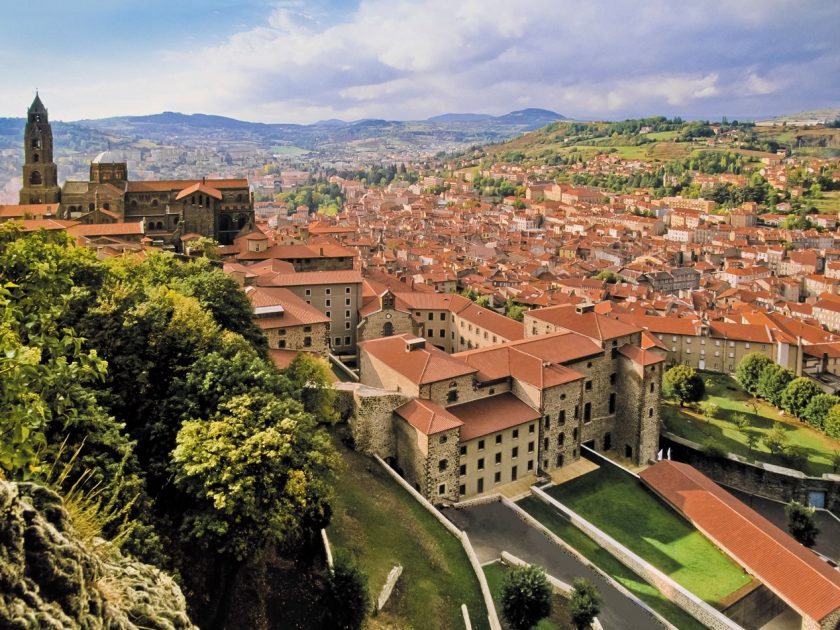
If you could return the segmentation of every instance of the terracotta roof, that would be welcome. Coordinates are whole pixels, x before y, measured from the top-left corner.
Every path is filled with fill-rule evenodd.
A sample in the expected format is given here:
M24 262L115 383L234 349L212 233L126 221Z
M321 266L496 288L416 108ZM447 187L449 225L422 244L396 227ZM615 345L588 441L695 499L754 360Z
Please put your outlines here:
M715 321L709 323L709 336L712 338L719 338L750 342L763 343L772 343L774 340L769 330L766 326Z
M578 313L575 306L569 305L565 305L529 311L526 315L553 325L602 341L639 332L639 328L604 315L590 311L591 312Z
M74 236L124 235L137 235L144 234L143 221L122 223L86 224L81 224L68 227L67 232Z
M276 306L283 306L283 315L260 317L255 317L255 323L263 330L302 325L307 325L330 322L329 318L287 289L276 287L246 287L245 292L250 301L253 308Z
M498 395L448 407L449 412L463 423L460 433L461 442L469 440L540 419L540 412L534 409L510 393L503 393Z
M203 183L208 186L216 190L241 188L246 189L249 187L248 180L244 178L239 178L235 179L217 179L195 180L162 180L140 181L127 181L126 192L162 192L181 191L188 187Z
M207 185L203 182L198 182L186 187L177 194L176 201L196 193L199 193L207 195L221 201L223 197L222 193L217 189Z
M717 545L802 615L820 621L840 607L840 574L810 551L762 516L739 501L697 470L686 464L670 461L661 461L639 473L642 480L662 496Z
M259 286L295 286L362 283L362 276L358 270L341 270L339 271L315 271L307 272L266 274L259 277L255 283Z
M700 332L701 321L695 319L674 317L667 317L638 314L616 314L615 317L621 321L640 328L649 330L654 333L687 336L698 336Z
M407 350L407 342L416 338L408 333L396 336L381 338L358 343L360 350L366 352L410 380L413 384L422 385L476 373L476 369L469 366L428 343L411 350Z
M522 323L488 309L482 307L474 303L470 303L464 308L458 312L458 315L465 320L490 332L496 334L509 341L524 339L524 327Z
M0 217L9 218L23 217L27 215L34 217L42 217L45 215L56 215L59 207L58 203L52 204L16 204L0 205Z
M299 352L295 350L283 349L268 349L269 356L277 368L284 369L288 367L297 356Z
M463 423L446 409L429 400L421 399L413 399L395 410L395 413L404 419L422 434L430 435L461 426Z
M637 346L628 343L621 347L618 352L635 363L644 367L666 361L665 357L658 353L649 350L645 350Z

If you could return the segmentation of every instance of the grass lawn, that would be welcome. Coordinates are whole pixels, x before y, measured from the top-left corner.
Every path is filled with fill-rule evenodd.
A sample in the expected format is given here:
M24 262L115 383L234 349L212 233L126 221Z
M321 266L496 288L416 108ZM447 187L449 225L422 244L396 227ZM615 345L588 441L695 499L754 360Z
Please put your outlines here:
M585 534L537 498L530 496L519 501L518 505L564 541L670 622L682 630L703 630L705 627L690 615L668 600L660 591L637 575Z
M730 376L721 374L702 373L706 387L705 401L717 404L721 410L718 418L710 419L670 403L663 405L663 421L669 431L681 437L701 444L713 442L728 452L760 461L782 466L791 466L782 456L771 454L760 439L771 430L776 422L782 423L791 445L800 447L808 459L801 468L806 474L819 475L832 472L832 456L835 451L840 452L840 441L831 438L797 419L782 415L774 406L751 396ZM742 413L750 419L751 430L759 434L759 440L751 454L748 449L746 437L738 428L734 421L735 413Z
M344 446L334 435L334 443L342 457L343 463L336 486L333 518L327 532L335 553L343 551L349 553L368 575L369 593L375 601L391 568L398 564L403 565L403 572L392 595L382 612L369 618L367 628L464 628L460 605L467 603L473 628L488 628L487 616L478 580L459 541L390 477L375 461Z
M307 154L312 151L295 146L289 145L278 145L271 148L270 150L273 154L277 155L290 156L298 156Z
M750 577L730 560L687 521L648 491L640 481L611 466L603 467L557 486L547 489L548 493L662 571L697 596L713 605L719 604L729 595L751 581Z
M830 214L837 214L840 210L840 191L830 191L821 193L821 198L817 199L809 199L805 200L806 205L814 205L821 213Z
M550 615L535 626L535 630L570 630L574 628L568 609L568 600L559 594L555 592L552 599L552 610ZM502 615L501 596L503 581L510 569L500 561L483 567L503 628L509 628Z

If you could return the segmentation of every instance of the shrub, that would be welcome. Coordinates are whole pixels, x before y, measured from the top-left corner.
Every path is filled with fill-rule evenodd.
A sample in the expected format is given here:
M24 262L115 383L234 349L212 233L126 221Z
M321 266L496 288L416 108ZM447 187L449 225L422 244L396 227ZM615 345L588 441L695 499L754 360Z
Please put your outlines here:
M785 511L788 518L788 531L797 541L807 547L813 547L820 530L816 524L814 517L815 511L813 507L806 506L796 501L792 501L785 507Z
M831 437L840 439L840 404L839 404L832 407L826 415L824 419L823 426L825 433Z
M602 597L599 591L589 582L582 578L576 578L573 582L573 590L569 602L569 611L576 628L580 629L589 628L592 622L600 611L602 601Z
M840 398L836 396L822 393L815 396L809 401L802 414L802 418L811 425L817 428L823 428L827 415L834 406L840 404Z
M514 630L528 630L550 614L552 593L550 585L543 569L535 566L513 567L505 578L502 588L502 613L509 626Z

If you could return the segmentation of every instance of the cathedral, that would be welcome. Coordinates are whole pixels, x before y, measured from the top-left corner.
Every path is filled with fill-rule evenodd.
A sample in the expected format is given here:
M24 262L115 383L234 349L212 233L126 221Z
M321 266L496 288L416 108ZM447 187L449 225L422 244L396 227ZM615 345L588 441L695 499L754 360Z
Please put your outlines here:
M210 237L222 244L230 244L241 231L251 229L254 224L253 201L247 178L225 179L129 181L127 164L123 158L110 150L102 152L91 161L89 181L67 181L60 188L57 181L57 168L53 158L53 136L46 109L37 94L28 112L24 135L25 157L20 204L59 203L59 218L85 223L144 222L144 233L155 243L178 248L183 235L194 234Z

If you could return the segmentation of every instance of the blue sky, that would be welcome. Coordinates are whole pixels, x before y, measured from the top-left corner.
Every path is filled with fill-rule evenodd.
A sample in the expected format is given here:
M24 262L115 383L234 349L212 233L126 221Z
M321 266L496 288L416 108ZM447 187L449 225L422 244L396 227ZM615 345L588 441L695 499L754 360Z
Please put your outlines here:
M267 122L310 122L326 118L363 118L419 119L446 112L484 112L498 114L526 107L544 107L578 119L664 114L688 117L753 117L840 105L840 2L825 0L367 0L356 1L186 0L45 0L34 5L0 0L0 116L22 116L37 86L53 118L66 120L165 111L201 112Z

